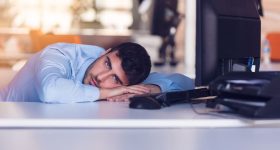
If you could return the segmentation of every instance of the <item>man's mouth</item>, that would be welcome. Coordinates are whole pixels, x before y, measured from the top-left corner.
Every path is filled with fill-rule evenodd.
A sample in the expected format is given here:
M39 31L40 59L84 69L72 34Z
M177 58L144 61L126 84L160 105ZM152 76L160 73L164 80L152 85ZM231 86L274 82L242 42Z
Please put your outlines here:
M97 86L97 84L96 80L92 77L91 76L90 85Z

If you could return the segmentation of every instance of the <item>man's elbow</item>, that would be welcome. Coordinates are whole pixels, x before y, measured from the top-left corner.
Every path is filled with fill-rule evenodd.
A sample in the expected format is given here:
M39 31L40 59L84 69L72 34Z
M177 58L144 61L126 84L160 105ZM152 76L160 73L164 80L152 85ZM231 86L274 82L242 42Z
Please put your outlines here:
M178 73L174 73L176 74L172 74L174 75L172 76L173 80L180 90L190 90L195 88L194 80L184 75Z
M50 103L54 102L57 98L56 93L55 95L56 91L55 92L53 88L45 88L41 91L43 92L39 92L42 94L39 94L39 97L42 102L46 103Z

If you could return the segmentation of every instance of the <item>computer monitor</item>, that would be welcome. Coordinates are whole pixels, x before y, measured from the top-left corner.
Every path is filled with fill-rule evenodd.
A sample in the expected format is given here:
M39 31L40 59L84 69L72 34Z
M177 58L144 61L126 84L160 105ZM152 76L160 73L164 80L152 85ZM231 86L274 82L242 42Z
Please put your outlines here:
M196 39L196 77L195 81L197 86L207 85L218 76L235 71L258 71L260 62L260 37L261 25L256 3L256 0L197 0Z

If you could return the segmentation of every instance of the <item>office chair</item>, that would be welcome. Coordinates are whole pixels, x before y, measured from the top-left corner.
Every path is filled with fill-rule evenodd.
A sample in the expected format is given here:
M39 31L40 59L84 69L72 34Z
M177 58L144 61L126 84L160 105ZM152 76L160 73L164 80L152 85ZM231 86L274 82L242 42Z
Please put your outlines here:
M43 34L41 30L30 30L29 34L32 44L32 50L35 52L42 50L42 49L51 44L58 43L58 42L73 43L80 44L81 42L81 40L79 36L77 35L66 35L48 34Z
M270 49L270 57L271 61L280 61L280 32L272 32L267 34L267 39L269 43Z

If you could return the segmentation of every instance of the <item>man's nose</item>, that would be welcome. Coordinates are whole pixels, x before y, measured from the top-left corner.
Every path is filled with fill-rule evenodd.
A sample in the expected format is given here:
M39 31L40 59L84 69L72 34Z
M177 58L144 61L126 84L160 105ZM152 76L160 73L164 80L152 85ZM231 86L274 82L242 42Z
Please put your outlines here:
M111 70L109 71L105 71L98 74L96 78L97 80L97 82L99 82L103 81L111 75L112 75L112 71Z

